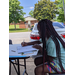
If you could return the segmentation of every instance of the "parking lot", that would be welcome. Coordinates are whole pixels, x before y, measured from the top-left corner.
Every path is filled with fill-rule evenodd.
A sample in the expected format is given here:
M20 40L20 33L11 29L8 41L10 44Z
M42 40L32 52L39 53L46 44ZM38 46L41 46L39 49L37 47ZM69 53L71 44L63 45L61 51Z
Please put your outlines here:
M9 33L9 39L11 39L13 44L19 44L24 41L23 40L26 42L29 42L30 40L30 32L19 32L17 33Z

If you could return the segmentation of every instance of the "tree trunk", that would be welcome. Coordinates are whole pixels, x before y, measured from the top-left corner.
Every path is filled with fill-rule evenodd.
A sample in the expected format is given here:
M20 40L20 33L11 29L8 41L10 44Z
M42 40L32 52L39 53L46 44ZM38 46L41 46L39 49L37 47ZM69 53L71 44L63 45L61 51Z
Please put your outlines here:
M15 31L16 29L16 23L14 23Z

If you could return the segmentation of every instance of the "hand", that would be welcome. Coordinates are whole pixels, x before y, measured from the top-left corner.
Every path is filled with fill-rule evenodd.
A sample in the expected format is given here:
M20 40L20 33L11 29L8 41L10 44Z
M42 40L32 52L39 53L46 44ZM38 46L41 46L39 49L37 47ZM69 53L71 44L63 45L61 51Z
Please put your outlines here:
M41 50L42 50L42 48L39 44L35 44L34 46L33 44L33 48L35 48Z
M23 46L27 46L27 43L26 42L22 42L21 45Z

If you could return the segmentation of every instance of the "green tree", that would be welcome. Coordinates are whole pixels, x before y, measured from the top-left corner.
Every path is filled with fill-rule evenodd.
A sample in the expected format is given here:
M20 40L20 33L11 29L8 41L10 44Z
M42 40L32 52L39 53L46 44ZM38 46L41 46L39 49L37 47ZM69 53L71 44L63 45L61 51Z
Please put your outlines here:
M33 11L32 9L29 13L29 14L32 18L33 16L34 18Z
M49 1L51 0L39 0L41 1L37 1L39 2L35 4L34 10L33 15L34 13L34 18L39 19L37 20L45 19L49 19L50 20L56 17L56 14L59 12L55 10L57 9L56 4L54 4L54 2Z
M58 9L56 10L59 11L59 17L58 15L57 20L61 22L65 22L65 16L63 7L63 3L62 0L56 0L55 2ZM65 0L64 1L65 3Z
M16 23L19 23L21 21L19 20L24 21L25 21L24 14L27 14L22 11L23 7L21 5L20 7L20 2L17 0L9 0L9 23L14 23L15 28L16 30Z

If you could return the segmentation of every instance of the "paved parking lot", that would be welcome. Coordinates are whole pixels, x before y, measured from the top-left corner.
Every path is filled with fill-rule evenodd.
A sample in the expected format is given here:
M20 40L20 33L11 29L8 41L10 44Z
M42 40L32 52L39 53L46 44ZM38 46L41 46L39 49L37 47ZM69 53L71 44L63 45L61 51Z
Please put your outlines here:
M26 42L29 42L30 40L30 32L19 32L17 33L9 33L9 39L11 39L13 44L19 44L24 41L23 40Z

